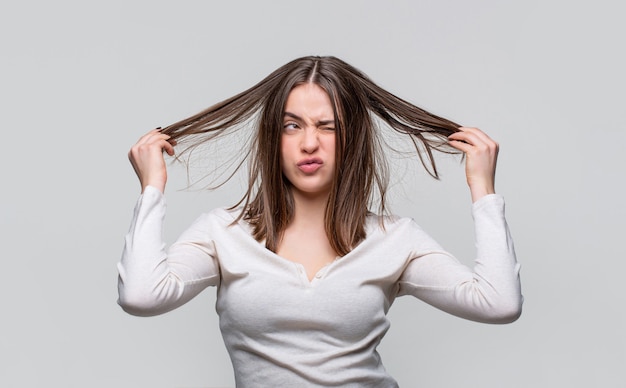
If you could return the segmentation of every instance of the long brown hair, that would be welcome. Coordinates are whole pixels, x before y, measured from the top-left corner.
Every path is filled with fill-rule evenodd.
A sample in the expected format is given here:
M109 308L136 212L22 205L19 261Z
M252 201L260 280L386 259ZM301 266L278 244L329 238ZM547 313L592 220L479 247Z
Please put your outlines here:
M195 115L166 127L162 132L171 136L172 140L187 140L190 144L180 155L237 127L251 123L256 126L254 142L243 158L249 158L249 177L247 191L234 207L243 206L239 219L246 219L253 227L254 238L264 242L268 249L276 251L283 232L294 216L294 203L289 182L282 173L280 162L280 147L285 104L290 91L296 86L310 82L318 85L327 92L333 105L336 127L336 167L334 182L326 208L325 221L326 233L332 246L339 255L345 255L365 238L365 222L374 193L378 193L379 211L385 211L385 198L389 177L387 163L382 150L378 131L387 126L403 135L412 143L421 162L432 177L439 178L432 150L450 153L458 152L447 144L447 136L457 131L460 126L449 120L432 114L379 87L358 69L335 57L308 56L296 59L280 67L254 86Z

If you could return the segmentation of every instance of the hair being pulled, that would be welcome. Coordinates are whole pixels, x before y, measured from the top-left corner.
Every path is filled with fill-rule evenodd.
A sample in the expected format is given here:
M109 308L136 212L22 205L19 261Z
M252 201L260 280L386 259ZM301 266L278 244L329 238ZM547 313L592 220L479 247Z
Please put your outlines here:
M242 211L238 219L244 219L252 225L254 238L264 242L268 249L275 252L285 229L293 218L294 204L289 181L283 176L280 161L280 146L285 103L291 90L300 84L315 83L327 92L333 106L336 129L336 168L333 186L327 203L325 217L326 233L332 246L339 255L345 255L365 238L365 222L374 194L378 194L379 212L385 212L385 197L389 181L389 172L378 131L391 129L402 135L412 144L423 166L432 177L439 179L433 152L459 153L447 143L447 137L458 130L458 124L428 112L400 98L378 86L359 70L336 57L309 56L296 59L280 67L254 86L197 114L166 127L162 131L180 144L185 144L178 157L190 152L198 146L246 125L254 125L254 138L235 169L225 180L229 180L244 163L248 161L248 189L235 207L242 206Z

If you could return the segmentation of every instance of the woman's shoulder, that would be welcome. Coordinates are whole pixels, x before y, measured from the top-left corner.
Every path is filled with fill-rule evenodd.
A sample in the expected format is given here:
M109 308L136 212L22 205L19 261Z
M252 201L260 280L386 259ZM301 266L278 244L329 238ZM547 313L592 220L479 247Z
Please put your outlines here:
M367 216L366 227L366 244L383 245L390 249L399 250L408 249L414 252L420 252L438 250L442 249L438 243L417 224L413 218L394 214L382 215L371 213Z
M203 219L207 221L230 224L235 222L239 217L241 213L242 209L238 208L220 207L216 207L209 210L202 212L198 217L199 219Z
M378 230L385 233L392 231L396 232L403 229L410 230L415 229L422 230L420 228L413 218L394 214L378 214L371 212L369 212L366 219L366 229L368 233Z
M242 213L243 209L240 207L233 208L229 207L218 207L205 211L199 215L196 221L198 223L202 223L210 225L213 227L217 227L224 228L237 225L247 230L251 227L248 222L244 220L244 216Z

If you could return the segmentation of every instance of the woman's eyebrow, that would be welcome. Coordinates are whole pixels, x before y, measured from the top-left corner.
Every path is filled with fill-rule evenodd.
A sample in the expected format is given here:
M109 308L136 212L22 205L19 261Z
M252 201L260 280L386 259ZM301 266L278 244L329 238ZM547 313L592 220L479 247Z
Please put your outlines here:
M302 118L290 112L285 112L284 115L294 119L298 121L302 121Z
M293 113L285 111L284 115L300 122L304 121L302 118L297 115ZM334 118L330 120L321 120L317 121L316 125L318 126L322 126L332 124L336 123L335 122Z

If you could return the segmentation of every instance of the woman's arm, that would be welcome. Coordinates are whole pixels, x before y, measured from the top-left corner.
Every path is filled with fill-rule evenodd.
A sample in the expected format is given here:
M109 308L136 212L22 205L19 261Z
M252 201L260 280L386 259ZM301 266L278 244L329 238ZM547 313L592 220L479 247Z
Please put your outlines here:
M121 260L118 265L119 277L118 281L119 303L125 311L131 314L144 316L161 314L182 305L191 299L206 287L219 284L219 268L214 247L205 221L207 217L200 217L167 251L162 236L166 205L163 193L167 177L163 151L173 156L174 151L171 143L166 140L170 137L153 130L146 134L134 145L129 153L129 158L142 185L142 193L136 204L130 228L126 236Z
M475 224L477 253L473 270L450 255L442 252L417 255L408 265L401 277L399 295L410 294L448 313L471 320L488 323L507 323L515 321L520 315L523 301L519 276L520 267L516 259L513 243L504 215L504 200L499 194L485 196L473 204L472 210Z
M495 174L499 145L478 128L461 127L459 131L449 136L451 145L465 153L466 159L466 175L473 203L472 213L474 218L477 253L474 269L469 268L450 255L442 254L429 254L412 260L404 272L400 282L401 293L409 293L436 307L455 315L477 321L493 323L507 323L516 320L521 313L522 299L519 275L519 265L516 259L513 243L504 213L504 199L495 193Z
M170 248L166 249L162 237L162 227L165 214L165 198L155 187L147 186L137 203L130 229L126 237L121 260L118 265L119 276L118 285L119 298L118 303L130 314L144 316L161 314L178 307L190 300L207 287L219 284L219 266L214 245L209 237L210 233L206 215L199 217L179 238Z

